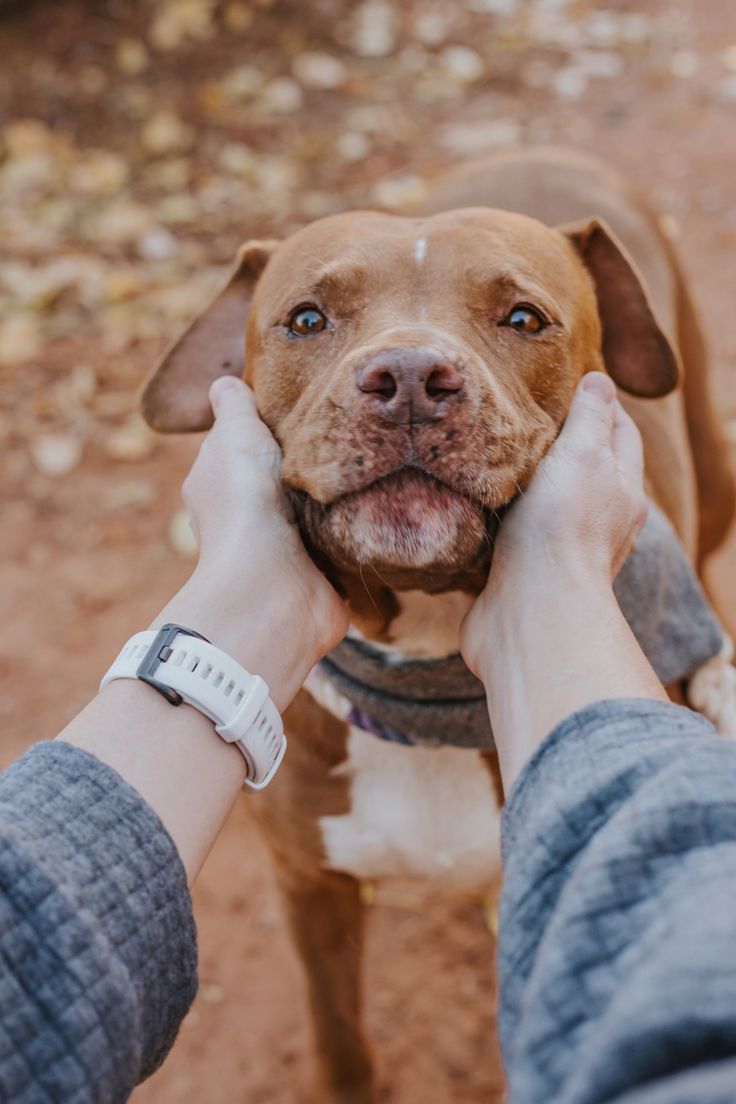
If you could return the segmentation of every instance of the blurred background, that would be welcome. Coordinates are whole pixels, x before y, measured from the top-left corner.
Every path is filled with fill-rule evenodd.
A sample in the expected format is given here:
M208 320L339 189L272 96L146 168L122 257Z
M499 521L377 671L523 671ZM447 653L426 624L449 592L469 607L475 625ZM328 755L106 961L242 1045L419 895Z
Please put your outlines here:
M283 234L316 217L357 206L403 207L420 197L434 174L464 158L519 144L562 143L597 153L628 174L661 212L690 276L712 348L717 402L731 438L736 443L736 195L736 13L730 0L647 0L646 4L584 0L301 0L20 0L0 0L0 442L2 461L0 543L0 767L38 738L52 736L91 694L122 641L151 617L190 570L192 546L177 494L197 440L155 438L136 414L139 384L161 350L217 287L242 238ZM240 803L196 888L203 986L166 1067L133 1097L137 1104L311 1102L308 1032L299 973L283 931L268 864ZM409 888L377 895L371 914L367 970L368 1024L378 1055L382 1100L430 1103L500 1101L501 1083L493 1040L492 942L479 901L437 899ZM732 615L736 609L734 557L728 550L715 573Z

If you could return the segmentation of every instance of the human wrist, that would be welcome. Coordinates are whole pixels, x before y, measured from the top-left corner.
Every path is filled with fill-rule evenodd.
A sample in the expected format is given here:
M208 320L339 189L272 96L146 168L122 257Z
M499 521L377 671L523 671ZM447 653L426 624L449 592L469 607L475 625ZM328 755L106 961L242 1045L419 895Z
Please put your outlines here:
M200 562L192 575L151 624L153 629L168 621L182 624L198 632L235 659L252 674L261 676L268 684L272 700L282 712L290 702L319 655L315 653L315 643L309 636L310 618L302 603L277 585L270 585L263 575L243 570L243 563L231 569L221 560Z
M487 623L494 626L489 646L479 652L478 671L486 690L504 785L506 792L524 764L546 736L563 718L599 700L634 697L667 699L665 693L624 618L609 581L598 572L583 571L575 580L558 574L524 577L524 588L507 586L489 602Z
M544 557L517 555L500 570L491 573L484 598L484 612L481 622L473 627L473 640L466 642L464 649L472 660L471 667L486 686L498 676L500 661L514 653L524 653L543 636L551 642L555 637L564 635L565 625L588 616L600 616L602 610L619 611L611 581L605 572L590 564L579 563L572 557L555 560L547 553ZM504 642L502 657L500 645L501 638Z
M528 591L531 586L543 595L564 591L573 597L578 594L585 598L592 593L598 595L612 589L611 558L604 549L593 548L590 540L582 547L579 541L554 538L541 532L532 545L525 541L506 545L502 542L494 552L488 586L493 595L502 594L506 597L518 594L521 587Z

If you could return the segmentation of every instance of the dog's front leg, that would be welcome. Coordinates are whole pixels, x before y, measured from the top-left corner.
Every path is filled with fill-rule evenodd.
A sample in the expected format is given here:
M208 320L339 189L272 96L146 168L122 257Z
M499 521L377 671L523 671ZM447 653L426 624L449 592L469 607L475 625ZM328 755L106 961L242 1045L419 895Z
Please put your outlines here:
M361 1022L362 985L361 972L361 957L364 920L358 881L348 875L325 871L306 873L278 864L277 870L278 881L285 901L288 921L306 973L322 1091L319 1099L326 1104L370 1104L372 1097L372 1065Z

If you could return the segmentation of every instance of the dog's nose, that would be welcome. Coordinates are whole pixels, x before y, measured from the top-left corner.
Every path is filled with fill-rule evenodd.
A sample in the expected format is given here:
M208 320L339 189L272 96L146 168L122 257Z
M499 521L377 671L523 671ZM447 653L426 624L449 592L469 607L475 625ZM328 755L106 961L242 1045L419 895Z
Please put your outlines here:
M450 405L449 400L457 401L462 397L464 379L460 372L435 350L427 348L397 348L383 351L359 367L356 374L357 387L367 398L381 419L397 424L413 424L437 420L443 417Z

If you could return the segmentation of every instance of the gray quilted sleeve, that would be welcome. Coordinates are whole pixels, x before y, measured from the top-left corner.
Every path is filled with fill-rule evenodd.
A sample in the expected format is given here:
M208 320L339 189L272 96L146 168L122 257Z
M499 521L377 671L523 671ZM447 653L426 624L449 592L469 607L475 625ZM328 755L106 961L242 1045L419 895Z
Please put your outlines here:
M137 1082L155 1070L167 1053L196 991L197 964L195 931L186 877L175 846L157 816L119 775L92 756L61 741L36 745L0 776L0 1100L20 1104L80 1104L125 1101Z
M504 815L503 844L506 879L501 901L499 943L500 1028L512 1104L732 1104L736 1097L736 745L717 736L703 718L672 704L630 700L602 703L569 717L547 739L514 786Z

